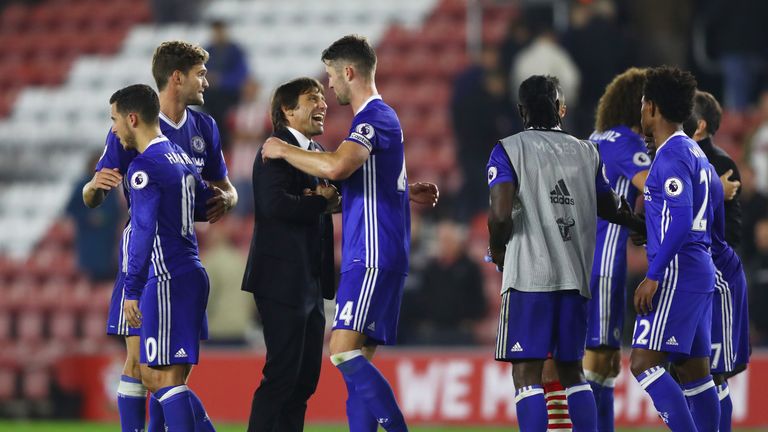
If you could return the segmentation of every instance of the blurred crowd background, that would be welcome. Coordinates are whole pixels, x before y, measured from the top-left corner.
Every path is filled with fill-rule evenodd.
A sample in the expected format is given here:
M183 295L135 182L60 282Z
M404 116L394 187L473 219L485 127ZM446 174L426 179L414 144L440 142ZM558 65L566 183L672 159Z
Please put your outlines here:
M716 95L725 111L714 141L738 162L742 178L743 238L740 253L746 267L749 286L753 347L768 345L768 271L768 25L768 2L749 0L391 0L371 3L352 0L41 0L0 2L0 212L0 416L65 416L77 402L64 398L53 373L58 360L73 353L99 353L123 350L123 342L104 335L107 308L117 264L118 235L127 217L123 197L113 192L100 208L91 211L82 204L80 189L90 179L110 126L108 96L116 89L139 81L154 85L149 74L152 51L162 40L183 39L202 44L211 53L204 109L218 120L230 176L241 197L236 211L214 225L198 224L201 254L213 284L208 309L212 349L262 350L259 320L250 296L239 290L254 220L250 181L253 157L270 130L267 107L271 90L282 81L306 74L323 80L320 50L345 33L364 33L376 46L378 57L377 85L384 99L397 110L404 130L409 181L434 181L441 189L440 203L434 209L413 207L411 266L403 302L399 338L403 345L475 346L491 355L497 323L500 275L482 260L487 246L485 163L496 140L521 130L515 99L517 84L532 73L558 76L568 108L565 129L586 139L593 129L595 108L607 82L630 66L674 65L693 71L701 88ZM331 91L322 145L333 150L344 137L352 117L348 107L339 107ZM632 291L645 271L644 249L630 246L628 292ZM634 313L628 306L628 327Z

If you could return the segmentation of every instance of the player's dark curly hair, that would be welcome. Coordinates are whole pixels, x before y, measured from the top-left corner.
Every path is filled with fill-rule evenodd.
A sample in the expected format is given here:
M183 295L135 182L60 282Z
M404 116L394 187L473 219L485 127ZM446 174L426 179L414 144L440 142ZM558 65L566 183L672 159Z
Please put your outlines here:
M116 91L110 98L109 103L114 104L117 112L122 115L126 115L130 113L137 113L142 122L150 124L157 123L160 110L159 99L154 89L144 84L134 84Z
M294 109L297 107L299 98L302 94L318 91L322 94L324 91L324 87L317 79L306 77L301 77L290 81L279 86L275 91L271 100L271 107L270 111L272 124L274 130L282 129L288 127L288 121L283 110L284 108L289 109Z
M694 100L693 111L691 115L683 124L684 132L688 135L692 137L698 127L698 121L703 119L706 123L706 130L709 135L714 135L719 128L722 116L722 109L718 101L711 93L703 91L696 90Z
M362 75L371 77L375 71L377 60L376 54L373 48L365 37L357 35L347 35L334 42L322 52L321 59L324 63L329 64L338 60L345 60L353 63Z
M549 129L557 127L561 124L561 120L558 109L557 94L558 81L554 77L539 75L534 75L521 82L518 93L518 99L520 103L520 108L526 128L536 128Z
M607 86L598 103L596 114L595 131L602 132L614 127L623 126L640 129L640 105L646 80L646 70L632 67L615 77Z
M657 106L662 116L667 120L674 123L682 123L690 117L693 107L693 99L697 85L696 79L690 72L681 70L677 68L668 66L663 66L650 69L646 72L646 81L643 93L645 100L652 102Z
M205 64L209 58L209 53L200 46L188 42L178 41L167 41L160 44L154 51L152 63L152 74L157 86L158 90L162 91L167 85L170 77L176 69L185 74L194 66L200 64Z

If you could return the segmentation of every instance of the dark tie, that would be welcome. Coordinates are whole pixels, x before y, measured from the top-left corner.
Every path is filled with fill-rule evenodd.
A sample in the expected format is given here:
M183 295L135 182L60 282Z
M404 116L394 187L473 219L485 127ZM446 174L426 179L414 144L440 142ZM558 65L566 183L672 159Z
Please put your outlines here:
M309 151L318 151L316 152L322 151L322 149L319 145L319 144L312 140L310 140L308 148ZM327 180L326 179L314 178L316 181L324 185L324 186L328 186L329 184Z

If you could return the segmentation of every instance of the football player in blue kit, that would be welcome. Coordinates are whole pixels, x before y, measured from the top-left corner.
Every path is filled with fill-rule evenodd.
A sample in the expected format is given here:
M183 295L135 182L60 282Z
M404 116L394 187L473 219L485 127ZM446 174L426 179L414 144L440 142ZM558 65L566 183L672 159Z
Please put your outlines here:
M597 239L590 281L592 297L589 302L588 329L584 365L585 375L591 386L596 400L598 412L598 431L614 431L614 382L619 373L621 354L620 350L626 300L625 289L627 265L626 246L629 235L629 229L597 217ZM598 144L599 152L612 188L633 207L639 192L643 190L651 161L641 133L640 114L636 102L641 99L645 78L645 69L631 68L616 76L608 85L598 104L596 115L595 131L589 139Z
M211 192L198 173L192 158L161 134L158 117L159 101L155 91L147 85L138 84L116 91L110 99L113 130L124 147L139 152L128 167L127 176L132 206L132 226L127 251L127 270L125 278L124 316L129 326L141 329L141 380L162 407L167 431L196 431L196 422L192 406L192 391L185 384L189 366L198 362L200 337L209 290L208 277L199 259L194 224L196 208L202 209Z
M347 137L334 152L310 152L288 144L274 137L268 139L261 150L264 159L283 159L300 170L317 177L341 181L342 207L342 264L330 345L331 360L342 374L348 389L347 412L350 430L354 432L374 432L379 424L387 431L407 431L407 426L388 382L371 362L376 346L394 344L404 282L408 267L410 224L409 200L434 206L438 195L437 187L429 183L408 184L404 157L403 134L397 114L382 99L375 86L376 55L366 38L350 34L336 41L324 51L321 57L338 102L342 105L351 105L355 115Z
M750 354L747 291L745 276L740 258L733 249L740 243L741 211L738 199L733 199L738 191L740 175L735 163L725 151L713 143L713 137L719 128L722 112L719 104L712 94L697 89L694 99L693 115L683 125L685 132L701 147L714 169L711 186L714 221L711 226L712 246L711 251L716 270L716 279L712 318L712 336L711 369L721 403L720 432L729 432L731 428L732 404L727 383L728 378L746 369ZM728 180L733 175L735 180ZM718 175L721 182L716 181Z
M160 105L160 128L164 135L181 147L193 161L201 177L216 187L208 205L207 215L198 219L207 219L213 223L219 219L237 203L237 192L228 179L217 126L215 122L209 115L190 109L191 105L202 105L204 91L208 87L205 64L208 59L208 53L200 47L183 41L167 41L156 47L152 62L152 73L159 91ZM122 312L125 297L123 281L127 270L127 250L131 229L130 220L124 229L119 254L119 271L114 287L108 317L107 334L125 336L127 351L126 360L118 390L117 401L123 431L132 431L145 427L146 390L141 384L139 365L139 330L130 328ZM94 177L83 189L83 200L88 207L96 207L102 202L106 193L123 183L123 190L130 210L131 205L127 180L124 176L130 163L138 154L136 150L123 148L118 137L111 131L107 135L104 152L96 167ZM148 432L161 431L163 427L162 411L154 399L150 399L150 421ZM200 409L195 410L201 424L207 424L205 412ZM207 324L204 323L201 338L207 339ZM196 408L202 408L199 403L192 401Z
M656 152L645 185L644 195L646 215L648 270L646 276L634 292L634 304L637 314L632 344L631 371L644 390L650 395L658 412L669 428L674 431L716 431L719 423L720 404L709 366L713 293L715 285L715 268L709 250L711 245L710 226L713 214L710 196L711 182L709 163L698 145L683 133L682 124L691 114L696 81L690 73L666 66L647 70L641 104L641 124L644 135L653 137L652 147ZM669 360L673 363L680 381L679 385L664 367Z

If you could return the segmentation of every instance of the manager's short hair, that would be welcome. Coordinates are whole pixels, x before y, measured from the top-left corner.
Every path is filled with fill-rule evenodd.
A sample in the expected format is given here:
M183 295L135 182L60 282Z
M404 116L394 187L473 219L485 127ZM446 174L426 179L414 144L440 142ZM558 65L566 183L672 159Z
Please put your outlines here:
M282 129L288 126L288 121L282 109L294 109L297 107L299 98L302 94L306 94L315 91L324 92L324 86L317 79L306 77L300 77L280 85L275 91L271 99L271 107L270 111L273 130Z

